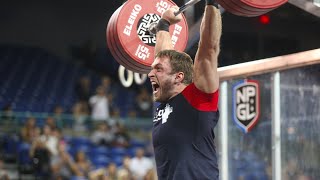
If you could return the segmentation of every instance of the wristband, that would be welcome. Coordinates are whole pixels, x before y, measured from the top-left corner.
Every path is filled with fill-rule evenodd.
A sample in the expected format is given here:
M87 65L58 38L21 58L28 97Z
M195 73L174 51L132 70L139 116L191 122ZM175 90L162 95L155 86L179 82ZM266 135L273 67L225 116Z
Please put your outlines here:
M217 2L215 1L217 0L206 0L206 5L211 5L217 7L215 8L219 8L219 6Z
M156 28L156 32L161 31L165 31L169 32L169 28L170 24L167 20L161 18L158 23Z

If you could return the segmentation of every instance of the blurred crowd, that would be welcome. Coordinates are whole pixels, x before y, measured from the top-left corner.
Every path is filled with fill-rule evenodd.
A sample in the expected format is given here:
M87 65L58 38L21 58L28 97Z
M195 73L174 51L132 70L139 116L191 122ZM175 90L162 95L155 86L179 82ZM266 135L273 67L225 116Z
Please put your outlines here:
M71 139L77 137L69 137L63 134L64 129L60 129L56 119L52 117L47 117L43 126L37 125L35 118L31 117L26 120L24 124L20 129L19 135L18 158L18 164L26 162L20 162L20 159L30 159L27 164L31 170L33 175L39 179L79 179L127 180L151 180L155 179L155 169L152 151L146 144L141 147L132 148L131 143L131 138L125 126L117 121L113 122L103 121L96 123L94 130L90 132L86 142L91 149L83 149L83 146L79 146ZM135 150L131 154L123 153L118 157L118 162L113 161L115 157L107 152L117 148L127 150ZM4 179L8 178L7 172L1 168L3 162L0 158L0 177ZM94 149L101 148L100 153L108 156L95 156L94 152L89 152ZM96 162L101 162L106 157L111 159L102 165ZM22 146L27 152L21 151ZM145 155L145 151L147 151L148 156ZM101 153L101 150L107 150ZM95 160L93 158L100 158Z
M90 114L93 121L102 121L114 117L118 116L122 111L129 111L124 113L127 116L134 116L142 118L148 118L152 117L152 113L153 103L152 99L151 92L152 91L148 92L147 88L141 85L137 90L127 89L124 95L119 92L121 85L113 81L109 76L105 76L101 77L101 82L97 86L92 88L93 84L88 76L82 76L76 85L75 90L78 100L75 105L76 107L73 108L73 112L85 114ZM127 96L134 99L132 101L120 102L121 97L126 97L127 94L133 94L134 97ZM125 107L122 106L118 104L125 104ZM125 109L128 107L130 109Z
M90 141L90 145L96 148L103 147L107 149L118 148L129 149L132 138L126 127L121 120L121 107L115 102L119 95L117 87L119 84L115 83L107 76L103 76L97 86L94 86L88 76L82 76L79 80L75 87L76 100L72 108L68 110L59 105L54 108L52 114L40 120L34 117L30 117L22 121L23 123L19 129L19 140L23 146L27 147L27 153L33 173L39 179L70 179L74 178L83 179L124 180L153 180L155 177L154 162L150 150L145 157L145 149L149 151L149 148L141 147L134 149L134 153L121 155L121 162L114 162L111 160L103 165L92 162L92 158L85 149L78 148L70 142L65 133L66 129L72 129L73 132L72 137L80 137L84 136ZM126 114L128 117L151 118L153 104L151 95L143 86L134 97L133 104ZM3 109L1 117L1 122L13 122L16 118L10 104ZM0 177L7 178L6 172L1 170L3 160L0 159ZM71 114L72 118L66 118L65 114Z

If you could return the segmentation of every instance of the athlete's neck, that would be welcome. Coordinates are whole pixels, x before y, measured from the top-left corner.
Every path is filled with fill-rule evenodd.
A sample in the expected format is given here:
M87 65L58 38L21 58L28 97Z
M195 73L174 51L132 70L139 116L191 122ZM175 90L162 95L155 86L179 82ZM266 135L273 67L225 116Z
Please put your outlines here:
M170 96L169 100L174 97L181 93L187 86L187 85L183 83L178 83L180 84L175 84L174 87L173 91L172 96Z

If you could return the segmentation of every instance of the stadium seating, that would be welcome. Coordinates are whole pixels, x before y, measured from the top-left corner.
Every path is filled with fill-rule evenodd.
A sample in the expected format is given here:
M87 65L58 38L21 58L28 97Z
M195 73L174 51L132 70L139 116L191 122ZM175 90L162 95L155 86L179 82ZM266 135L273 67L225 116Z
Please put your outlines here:
M45 112L51 112L55 105L60 104L67 109L73 104L75 99L74 94L74 84L79 73L86 73L87 70L56 57L39 48L15 47L10 46L2 47L0 49L0 80L2 84L0 93L1 99L0 103L1 107L9 103L13 105L13 110L18 111Z
M85 75L89 76L92 82L92 90L94 93L94 88L100 83L100 79L97 74L81 66L53 55L40 48L25 47L23 46L4 46L0 46L0 80L1 84L0 95L0 107L3 107L8 104L12 104L13 111L25 112L23 111L36 112L51 112L56 105L62 106L65 110L69 111L76 100L76 95L74 90L76 82L81 75ZM135 90L130 91L119 84L113 92L121 94L114 103L121 110L120 114L122 117L127 116L128 111L134 108L134 102L136 94ZM115 75L119 65L115 63L106 62L107 56L103 50L99 50L97 58L97 61L107 68L109 72Z
M93 157L92 157L91 161L96 168L101 168L105 167L110 163L112 162L110 158L108 156L102 155L98 155Z

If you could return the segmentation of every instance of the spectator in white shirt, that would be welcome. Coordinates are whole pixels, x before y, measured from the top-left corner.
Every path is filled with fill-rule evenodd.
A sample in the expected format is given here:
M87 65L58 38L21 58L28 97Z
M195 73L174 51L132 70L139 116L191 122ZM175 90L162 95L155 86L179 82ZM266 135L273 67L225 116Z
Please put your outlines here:
M131 171L133 176L138 180L143 180L146 175L150 169L151 170L153 168L153 164L151 159L147 157L144 156L144 150L140 148L138 148L136 152L136 156L131 159L130 164L130 171Z
M110 117L109 110L109 104L108 99L104 90L102 86L98 86L96 90L96 95L92 96L89 100L89 103L92 109L92 113L91 116L94 121L106 121Z

